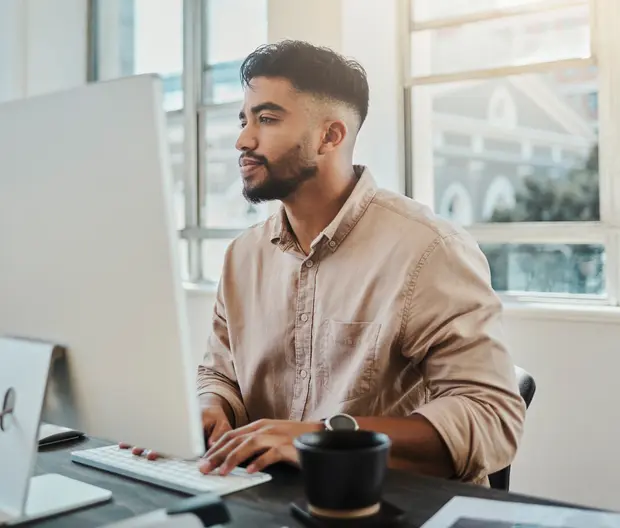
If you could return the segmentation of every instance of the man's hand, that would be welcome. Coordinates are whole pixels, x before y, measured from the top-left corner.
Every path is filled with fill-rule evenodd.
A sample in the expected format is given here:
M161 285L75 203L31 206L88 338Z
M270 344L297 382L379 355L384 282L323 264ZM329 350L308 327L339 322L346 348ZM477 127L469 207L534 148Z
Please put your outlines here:
M231 423L232 408L231 410L226 402L225 404L206 404L202 406L202 422L203 428L208 439L208 446L212 446L225 434L232 430Z
M221 438L226 433L232 430L231 423L232 410L226 401L219 397L214 395L209 394L203 396L200 400L202 415L202 423L205 434L208 438L208 445L211 446ZM132 449L132 455L140 456L146 452L146 457L150 460L155 460L163 456L158 453L146 450L144 448L134 447L126 443L119 443L120 449Z
M207 474L217 469L220 475L226 475L240 464L252 457L258 456L246 469L250 474L259 471L277 462L285 462L293 464L298 464L297 452L293 444L293 439L302 434L324 429L321 423L284 421L286 420L259 420L248 425L225 433L218 441L211 445L205 456L205 461L200 464L200 472Z

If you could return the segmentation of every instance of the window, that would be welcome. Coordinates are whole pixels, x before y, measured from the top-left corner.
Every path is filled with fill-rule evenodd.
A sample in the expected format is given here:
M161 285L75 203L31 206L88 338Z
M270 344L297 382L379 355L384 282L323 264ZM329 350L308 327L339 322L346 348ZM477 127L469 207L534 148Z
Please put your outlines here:
M175 200L184 278L193 282L214 282L218 280L226 247L235 236L250 225L264 219L270 211L266 205L250 206L243 198L235 143L238 132L238 114L243 96L239 79L239 68L244 57L259 45L267 41L267 0L91 0L94 23L93 81L151 72L161 74L164 86L164 105L168 119L168 133L176 191ZM254 23L239 31L239 13Z
M183 7L182 0L159 0L156 5L150 0L102 0L92 3L97 23L95 34L95 55L93 59L94 80L106 80L143 73L159 73L162 77L164 88L164 105L167 112L168 132L175 181L178 192L176 197L177 209L179 213L177 224L179 228L183 227L183 207L184 135L182 109L183 103L182 75L183 71Z
M618 4L612 0L409 0L409 41L405 44L408 153L409 190L414 197L432 206L440 214L466 227L478 240L489 261L494 288L507 297L614 303L619 299L618 283L619 251L615 230L620 215L620 201L614 198L620 187L614 179L619 169L613 152L618 150L620 107L612 95L620 70L617 32L609 21L619 14Z
M243 100L242 89L239 78L239 70L244 57L267 40L267 0L203 0L203 22L198 30L201 34L202 49L200 55L201 86L202 92L197 99L202 102L197 109L201 150L198 162L199 180L205 183L199 186L200 213L197 222L200 241L200 278L214 283L219 279L224 253L231 239L249 226L266 218L270 212L268 204L251 205L243 198L238 163L239 154L234 146L239 132L238 114ZM245 24L241 32L239 13L243 13L243 20L253 20L253 24Z

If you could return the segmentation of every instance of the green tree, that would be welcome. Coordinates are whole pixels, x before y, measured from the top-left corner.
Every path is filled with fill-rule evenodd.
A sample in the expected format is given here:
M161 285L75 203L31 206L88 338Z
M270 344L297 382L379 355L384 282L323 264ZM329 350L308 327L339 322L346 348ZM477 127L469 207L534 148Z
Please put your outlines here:
M599 196L599 168L598 145L595 144L583 166L570 171L564 176L556 178L530 176L524 180L522 188L518 190L514 208L496 210L491 218L491 222L531 222L596 221L600 219ZM567 283L571 293L588 293L587 279L595 273L602 278L602 252L600 246L582 244L559 248L550 252L548 247L532 245L519 245L516 249L519 254L519 269L529 277L532 290L540 289L544 291L556 291L558 287L565 292ZM486 252L492 270L494 287L499 290L509 290L509 252L516 248L502 245L487 248Z
M599 179L598 144L592 148L584 165L569 172L565 177L555 178L542 178L530 176L524 180L522 189L517 192L515 208L496 210L491 218L491 222L532 222L541 221L548 222L571 221L595 221L600 219L599 198Z

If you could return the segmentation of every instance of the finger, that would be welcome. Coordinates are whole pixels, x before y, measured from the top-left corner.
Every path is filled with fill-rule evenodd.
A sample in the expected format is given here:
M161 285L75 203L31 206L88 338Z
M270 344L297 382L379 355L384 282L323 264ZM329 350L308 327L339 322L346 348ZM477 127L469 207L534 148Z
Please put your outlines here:
M245 437L236 437L223 444L217 449L212 451L199 466L200 471L205 474L207 474L220 467L221 465L226 459L230 452L237 448L241 444L245 441ZM226 435L217 443L221 442Z
M258 432L261 430L267 431L272 429L271 421L267 420L260 420L236 429L231 429L223 434L215 443L211 444L205 455L205 459L209 457L218 450L225 444L235 438Z
M216 440L212 440L212 435L213 431L209 434L208 447L205 454L202 458L208 458L221 449L228 443L234 440L233 432L232 430L224 433Z
M233 430L228 421L222 420L218 422L210 433L208 438L208 442L209 446L213 445L226 433Z
M142 456L146 451L146 458L149 460L155 460L163 456L154 451L148 451L143 448L132 448L132 445L120 441L119 446L120 449L132 449L132 454L136 456Z
M260 471L273 464L282 461L296 465L299 465L299 457L297 451L292 444L282 438L283 443L281 445L272 447L271 449L255 459L247 468L248 473L253 473Z
M272 428L274 421L266 419L262 419L250 423L244 426L240 427L235 430L237 434L243 435L263 429Z
M205 459L210 457L228 444L241 436L237 430L231 430L226 431L219 436L219 438L212 443L210 442L210 446L205 454Z
M284 459L283 453L281 449L275 447L268 450L254 460L247 468L247 473L255 473L261 471L267 467Z
M262 453L281 441L281 438L268 435L251 435L229 453L219 469L220 475L225 476L242 463L249 458Z
M208 430L212 430L216 426L219 421L224 420L228 422L229 420L225 412L220 409L218 411L207 409L203 409L201 414L202 420L203 429Z
M203 413L202 417L202 421L203 429L206 431L211 431L215 426L218 420L214 419L213 415Z

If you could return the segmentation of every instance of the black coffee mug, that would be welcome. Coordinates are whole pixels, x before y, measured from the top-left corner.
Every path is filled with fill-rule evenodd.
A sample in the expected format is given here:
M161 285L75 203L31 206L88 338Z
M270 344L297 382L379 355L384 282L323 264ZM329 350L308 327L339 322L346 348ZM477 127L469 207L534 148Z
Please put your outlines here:
M364 430L354 431L326 431L303 434L294 440L294 444L299 454L309 514L319 517L346 519L368 517L380 512L382 489L386 473L391 441L387 435Z

